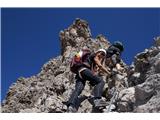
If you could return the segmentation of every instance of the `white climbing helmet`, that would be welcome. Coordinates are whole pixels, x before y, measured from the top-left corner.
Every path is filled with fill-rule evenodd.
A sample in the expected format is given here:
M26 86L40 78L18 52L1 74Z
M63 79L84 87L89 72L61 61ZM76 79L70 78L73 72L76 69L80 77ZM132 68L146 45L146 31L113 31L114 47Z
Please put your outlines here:
M100 52L104 52L106 56L106 50L104 49L100 49L95 53Z

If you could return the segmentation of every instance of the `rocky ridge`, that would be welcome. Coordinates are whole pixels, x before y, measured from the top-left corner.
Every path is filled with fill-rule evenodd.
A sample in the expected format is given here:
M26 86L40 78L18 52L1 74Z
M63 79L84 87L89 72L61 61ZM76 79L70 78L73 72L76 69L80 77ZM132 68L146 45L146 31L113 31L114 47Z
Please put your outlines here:
M64 30L60 31L61 51L61 55L55 58L50 59L47 63L44 64L40 71L37 75L26 78L20 77L15 84L14 82L10 87L5 99L2 104L2 112L44 112L48 113L50 112L59 113L63 113L67 111L67 108L64 102L67 101L75 85L74 74L70 72L69 63L74 53L84 48L87 48L93 51L95 51L101 48L108 48L110 44L109 40L103 35L99 35L95 38L92 38L91 32L87 21L80 19L76 19L71 26ZM112 88L116 86L118 93L117 97L113 103L115 107L113 112L160 112L160 37L156 37L154 43L154 44L151 48L143 50L145 52L138 53L135 57L135 59L132 65L128 66L122 61L121 63L124 68L123 72L115 74L110 78L104 74L102 76L106 83L103 95L103 99L110 101L112 97ZM99 111L94 111L90 103L87 99L93 88L86 84L85 88L82 94L81 94L79 103L82 103L77 105L78 111L82 113L93 112L106 112L105 110Z

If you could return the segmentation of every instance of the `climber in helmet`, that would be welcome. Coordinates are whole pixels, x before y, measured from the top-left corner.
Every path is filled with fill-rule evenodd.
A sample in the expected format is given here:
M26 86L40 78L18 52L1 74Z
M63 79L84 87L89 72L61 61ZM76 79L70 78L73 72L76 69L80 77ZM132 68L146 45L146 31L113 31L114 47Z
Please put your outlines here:
M120 64L121 60L120 56L121 58L121 54L124 50L124 46L123 46L122 42L118 41L116 41L105 51L107 52L106 55L106 59L108 59L108 57L111 61L113 66L111 67L116 67L117 70L121 71L123 69Z
M78 97L81 93L85 86L86 81L88 80L93 87L94 85L93 94L93 106L97 108L103 106L101 105L106 106L107 104L107 103L101 99L102 94L105 82L104 84L104 82L101 78L94 74L94 72L92 70L93 66L96 65L102 70L106 72L110 72L102 65L102 63L106 56L106 50L104 49L100 49L94 53L89 55L84 59L83 58L83 63L75 70L72 72L76 73L76 80L75 89L72 93L67 103L68 108L68 112L76 112L77 110L75 106L78 99ZM82 53L83 52L79 53L82 54Z

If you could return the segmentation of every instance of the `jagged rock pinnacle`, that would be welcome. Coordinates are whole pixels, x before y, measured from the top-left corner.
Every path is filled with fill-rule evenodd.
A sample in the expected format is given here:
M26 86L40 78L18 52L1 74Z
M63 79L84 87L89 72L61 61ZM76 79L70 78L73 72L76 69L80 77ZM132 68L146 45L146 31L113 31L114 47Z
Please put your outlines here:
M74 78L74 74L70 72L69 63L70 60L75 53L83 48L87 48L92 51L96 51L100 48L108 48L110 44L109 40L103 35L97 35L97 38L92 38L91 31L88 22L84 20L77 18L70 27L64 30L60 31L61 51L61 55L55 58L50 59L47 63L45 63L38 74L27 78L20 77L17 82L12 84L7 94L5 99L2 104L2 112L62 112L66 112L67 108L64 103L68 100L69 96L74 88L75 82ZM116 101L116 112L160 112L160 81L160 72L159 68L160 64L160 37L155 39L155 45L143 52L138 54L135 58L134 64L130 67L127 66L122 62L126 70L123 74L118 74L109 79L105 76L103 76L106 84L103 97L110 99L109 92L110 94L112 89L108 90L108 85L112 84L116 85L116 84L120 83L119 94L118 101ZM92 88L87 84L83 92L80 97L81 99L81 106L77 105L78 112L94 112L92 106L86 98L90 95ZM125 81L129 83L129 88L125 85Z

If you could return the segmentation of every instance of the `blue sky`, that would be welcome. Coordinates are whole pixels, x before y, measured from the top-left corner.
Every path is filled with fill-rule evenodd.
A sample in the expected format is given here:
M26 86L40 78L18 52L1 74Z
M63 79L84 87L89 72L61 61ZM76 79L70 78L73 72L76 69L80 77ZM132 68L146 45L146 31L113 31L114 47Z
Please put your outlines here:
M1 35L2 63L1 61L2 67L1 90L2 100L3 100L10 85L15 82L17 78L21 76L25 77L29 77L36 74L40 72L40 69L44 63L45 63L51 58L58 56L60 52L59 31L68 27L72 23L75 18L81 18L87 20L89 23L93 37L95 37L99 34L103 34L112 42L118 40L122 41L125 46L125 50L122 56L123 60L129 65L133 60L133 56L142 51L146 48L150 47L153 43L153 38L160 35L160 9L152 8L149 9L145 8L128 8L124 9L116 8L101 8L97 9L93 8L88 9L84 8L74 8L70 9L64 8L35 8L37 9L29 8L3 8L1 11L1 28L2 32Z

